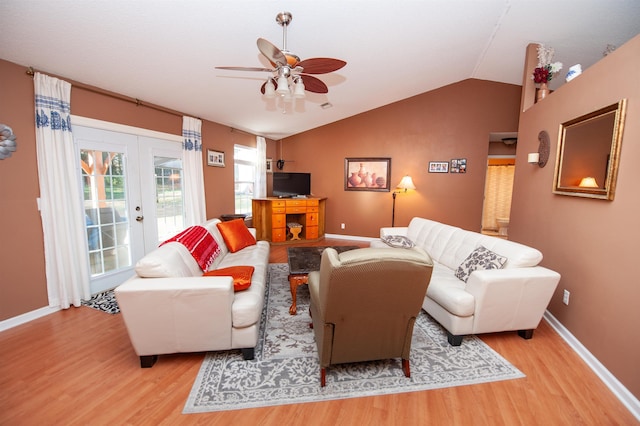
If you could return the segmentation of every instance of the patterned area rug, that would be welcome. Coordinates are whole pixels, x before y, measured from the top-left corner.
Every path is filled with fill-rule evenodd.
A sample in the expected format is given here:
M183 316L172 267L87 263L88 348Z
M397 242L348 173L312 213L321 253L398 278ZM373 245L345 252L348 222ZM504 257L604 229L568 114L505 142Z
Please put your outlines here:
M244 362L239 350L207 353L182 413L199 413L357 397L417 391L521 378L526 376L518 370L475 336L465 337L460 347L448 345L445 330L422 310L416 322L411 350L411 378L404 377L400 359L339 365L327 368L326 388L320 388L320 372L313 332L309 327L309 295L307 286L299 286L297 295L298 315L292 316L288 313L291 297L287 278L288 268L286 264L271 264L269 271L269 287L255 359Z
M104 292L96 294L92 298L88 300L82 301L82 305L111 314L116 314L120 312L113 290L109 290Z

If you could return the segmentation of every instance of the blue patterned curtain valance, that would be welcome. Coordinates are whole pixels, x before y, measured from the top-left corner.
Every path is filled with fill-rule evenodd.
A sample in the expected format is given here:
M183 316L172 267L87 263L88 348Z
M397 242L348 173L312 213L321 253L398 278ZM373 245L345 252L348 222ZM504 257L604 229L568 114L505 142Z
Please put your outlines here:
M186 151L202 151L201 133L196 131L191 130L183 129L182 134L184 140L183 143L183 149Z
M35 95L36 115L36 125L38 128L43 127L49 127L53 130L71 131L70 104L60 99L39 95Z

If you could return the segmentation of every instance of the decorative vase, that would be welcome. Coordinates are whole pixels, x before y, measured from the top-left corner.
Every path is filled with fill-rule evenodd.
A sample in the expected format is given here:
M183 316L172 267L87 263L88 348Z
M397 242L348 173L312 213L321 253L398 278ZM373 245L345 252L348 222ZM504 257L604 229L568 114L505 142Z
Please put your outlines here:
M367 173L363 163L360 163L360 167L358 172L358 176L362 179L364 179L364 178Z
M367 172L364 177L363 180L365 186L367 187L371 187L372 185L372 178L369 174L368 172Z
M350 178L349 177L349 182L351 186L356 187L361 183L362 179L358 176L356 172L352 172L352 174Z
M540 87L537 89L536 94L536 102L537 102L543 99L548 95L550 94L550 91L548 87L547 83L540 83Z

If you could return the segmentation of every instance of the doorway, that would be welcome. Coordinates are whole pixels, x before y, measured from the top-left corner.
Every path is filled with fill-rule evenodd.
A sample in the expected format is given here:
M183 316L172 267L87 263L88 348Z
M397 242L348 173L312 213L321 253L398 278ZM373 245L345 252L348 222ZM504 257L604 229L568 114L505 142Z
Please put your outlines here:
M487 164L482 220L482 233L508 239L508 227L509 223L515 170L515 157L509 157L493 158L489 157Z
M79 175L83 196L85 223L81 224L86 232L87 249L89 255L90 285L91 295L113 288L132 276L135 263L147 253L157 247L158 243L174 235L184 228L184 199L182 193L182 146L178 141L138 135L132 133L75 125L73 133L80 166Z

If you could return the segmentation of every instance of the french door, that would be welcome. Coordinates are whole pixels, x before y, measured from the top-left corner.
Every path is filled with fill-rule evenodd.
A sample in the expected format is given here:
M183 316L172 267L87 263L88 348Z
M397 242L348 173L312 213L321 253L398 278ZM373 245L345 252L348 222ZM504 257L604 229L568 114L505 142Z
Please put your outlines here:
M139 135L132 133L81 126L74 126L73 132L80 166L79 178L82 186L85 223L79 225L85 228L91 278L91 293L95 294L117 286L133 275L133 266L146 253L157 247L159 242L165 240L184 228L184 199L182 193L182 145L177 141Z

